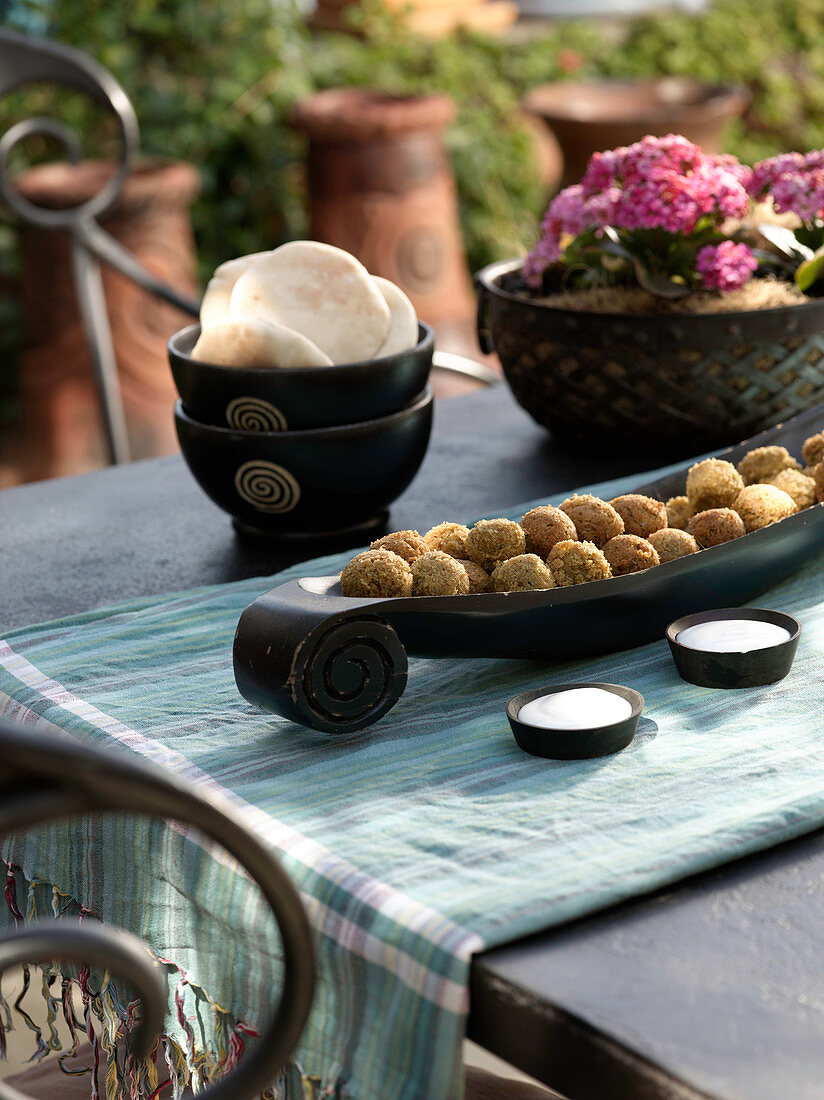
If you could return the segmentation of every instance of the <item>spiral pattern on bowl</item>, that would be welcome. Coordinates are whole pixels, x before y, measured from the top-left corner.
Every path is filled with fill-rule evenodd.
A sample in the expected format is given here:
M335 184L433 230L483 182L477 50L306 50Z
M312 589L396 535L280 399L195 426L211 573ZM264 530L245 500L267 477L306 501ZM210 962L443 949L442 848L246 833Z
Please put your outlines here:
M226 420L229 427L240 431L266 432L285 431L288 427L286 419L282 412L275 406L263 399L249 396L242 396L232 400L226 407Z
M257 459L244 462L235 473L234 485L239 496L258 511L269 513L286 513L292 511L298 504L301 494L300 485L292 474L283 467L269 461Z

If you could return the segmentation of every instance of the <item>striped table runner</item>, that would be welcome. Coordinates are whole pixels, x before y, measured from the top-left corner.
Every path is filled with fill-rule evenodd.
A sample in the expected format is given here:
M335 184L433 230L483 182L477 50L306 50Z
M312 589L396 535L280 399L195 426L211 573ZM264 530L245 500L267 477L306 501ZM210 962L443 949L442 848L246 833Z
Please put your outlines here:
M242 608L271 585L294 576L330 574L349 556L316 560L278 576L143 600L13 632L0 643L0 713L53 726L111 751L134 752L232 798L252 828L276 849L304 898L317 941L320 979L316 1001L302 1044L273 1094L293 1100L324 1095L342 1100L456 1100L461 1094L460 1050L468 1003L468 972L473 952L546 928L815 828L824 822L824 741L821 737L819 656L824 638L824 555L758 602L799 616L805 629L793 672L778 685L733 693L697 689L678 680L664 641L594 660L551 667L523 661L412 660L406 695L382 722L358 735L334 739L254 709L236 692L231 665L232 634ZM271 1006L278 981L279 944L254 891L229 863L206 854L188 834L159 823L101 820L43 829L6 844L7 896L20 918L79 909L140 934L169 965L173 1003L165 1055L177 1088L186 1078L203 1081L230 1066ZM511 695L531 686L579 679L617 681L643 691L648 704L636 742L616 757L577 762L542 761L518 751L502 709ZM96 991L95 1008L115 1022L122 1007L111 988ZM602 496L629 490L636 477L592 488ZM108 1068L113 1090L121 1070L109 1036ZM134 1094L149 1096L158 1083L145 1074ZM518 519L528 503L503 513Z

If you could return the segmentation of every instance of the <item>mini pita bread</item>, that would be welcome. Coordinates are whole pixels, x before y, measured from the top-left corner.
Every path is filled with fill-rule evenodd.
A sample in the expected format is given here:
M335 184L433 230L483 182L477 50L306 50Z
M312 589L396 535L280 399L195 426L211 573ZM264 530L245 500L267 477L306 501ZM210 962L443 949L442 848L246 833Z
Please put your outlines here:
M259 260L267 256L270 252L259 252L227 261L218 266L208 284L201 304L200 315L201 330L204 330L229 313L229 303L232 291L239 277Z
M221 366L243 368L300 368L332 365L331 360L304 336L286 327L253 316L231 315L216 322L201 334L192 352L192 359Z
M296 241L283 245L258 262L238 279L230 299L230 313L258 316L301 332L336 364L372 359L390 330L390 310L382 294L363 265L343 250L313 241Z
M381 358L414 348L418 342L418 322L415 309L408 297L396 284L382 277L374 276L374 280L390 309L390 329L383 343L376 353L376 358Z

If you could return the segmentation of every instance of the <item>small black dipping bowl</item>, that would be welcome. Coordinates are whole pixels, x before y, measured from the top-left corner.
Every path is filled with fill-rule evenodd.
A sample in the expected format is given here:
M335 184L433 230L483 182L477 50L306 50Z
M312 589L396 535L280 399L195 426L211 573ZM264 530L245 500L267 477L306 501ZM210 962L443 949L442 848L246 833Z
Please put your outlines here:
M265 432L309 429L350 424L381 417L405 408L425 389L432 364L434 336L430 326L419 322L419 341L415 348L383 358L325 367L262 369L226 367L193 360L190 354L200 334L200 324L193 324L173 335L168 342L168 355L177 390L189 415L202 424Z
M516 741L521 749L535 756L563 760L592 758L614 753L628 746L634 738L644 705L644 697L635 690L615 684L586 682L562 684L530 690L516 695L507 704L506 713ZM630 716L622 721L599 727L571 730L546 729L521 722L518 717L521 708L535 699L575 688L600 688L626 699L633 706Z
M682 617L669 625L666 634L678 673L687 682L707 688L746 688L771 684L784 678L790 671L801 635L801 624L790 615L770 610L746 608L726 608L702 612ZM769 622L788 630L791 638L770 647L743 652L718 653L689 648L678 643L677 635L689 627L704 623L732 619L745 619Z
M183 456L199 485L214 502L233 517L237 528L247 533L293 539L351 532L385 520L385 509L409 484L423 461L432 427L433 392L428 388L411 405L388 416L349 425L302 431L259 432L234 430L200 423L178 401L175 407L175 423Z

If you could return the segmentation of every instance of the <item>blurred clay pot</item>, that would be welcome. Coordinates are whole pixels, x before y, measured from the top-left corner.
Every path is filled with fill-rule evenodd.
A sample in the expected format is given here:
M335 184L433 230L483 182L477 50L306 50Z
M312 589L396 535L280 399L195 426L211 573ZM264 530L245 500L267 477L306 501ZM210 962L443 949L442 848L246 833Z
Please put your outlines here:
M24 331L20 368L21 437L17 448L25 481L87 471L108 463L100 402L76 298L69 233L21 224L21 290ZM166 340L191 318L146 292L107 265L101 266L133 460L178 450L172 414L176 393L166 359ZM116 206L100 222L152 272L183 293L196 291L196 256L189 211L199 188L199 173L190 165L178 162L144 161L128 176ZM102 189L116 168L112 162L87 160L76 165L58 162L30 169L16 183L27 200L50 209L65 209L87 201Z
M525 96L524 109L538 118L553 132L561 147L564 163L562 187L580 182L592 153L634 143L649 134L657 137L677 132L709 153L722 152L723 129L727 122L744 114L750 98L746 89L708 84L687 78L667 77L656 80L635 82L557 82L536 87Z
M396 282L412 300L420 319L432 324L471 317L474 312L474 297L460 229L454 176L443 141L443 131L456 115L453 101L442 95L402 96L365 88L331 89L309 97L296 107L293 122L309 139L308 166L311 213L310 236L353 253L371 272Z

